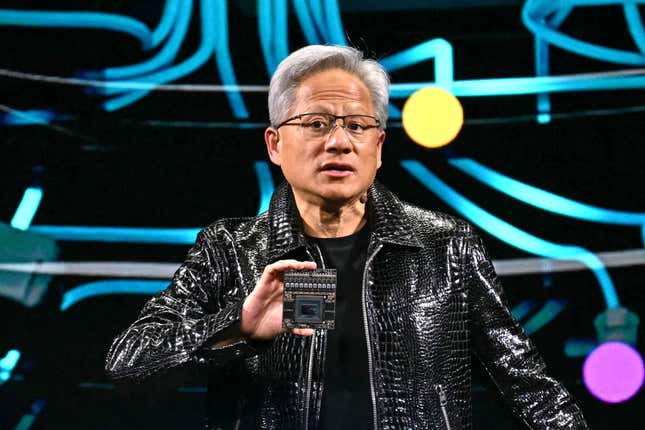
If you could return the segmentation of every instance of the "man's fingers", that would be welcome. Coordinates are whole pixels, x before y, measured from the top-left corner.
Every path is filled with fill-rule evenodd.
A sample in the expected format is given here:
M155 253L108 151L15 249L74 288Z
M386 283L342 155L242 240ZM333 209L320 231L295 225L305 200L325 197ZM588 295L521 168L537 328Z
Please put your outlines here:
M313 270L317 267L315 262L305 261L300 261L291 259L289 260L281 260L267 266L264 272L272 275L276 275L287 270Z
M314 334L314 330L313 329L295 328L296 329L292 329L291 332L296 335L305 336L311 336Z
M282 294L282 282L275 282L276 280L280 281L284 271L289 270L313 270L317 268L316 262L292 260L281 260L266 266L256 287L258 298L263 301L268 299L272 299L277 294Z

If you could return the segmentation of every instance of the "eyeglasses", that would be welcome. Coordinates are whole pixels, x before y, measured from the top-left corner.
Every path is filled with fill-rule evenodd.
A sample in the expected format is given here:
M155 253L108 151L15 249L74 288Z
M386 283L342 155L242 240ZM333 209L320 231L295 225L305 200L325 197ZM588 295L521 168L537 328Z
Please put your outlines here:
M380 127L380 121L375 117L368 115L359 115L357 114L340 116L328 113L304 113L290 118L275 126L276 129L285 126L298 126L305 138L312 139L321 139L327 137L335 128L338 124L337 120L342 120L341 126L347 133L350 139L357 141L362 141L371 136L371 131ZM291 123L295 120L299 120L301 122Z

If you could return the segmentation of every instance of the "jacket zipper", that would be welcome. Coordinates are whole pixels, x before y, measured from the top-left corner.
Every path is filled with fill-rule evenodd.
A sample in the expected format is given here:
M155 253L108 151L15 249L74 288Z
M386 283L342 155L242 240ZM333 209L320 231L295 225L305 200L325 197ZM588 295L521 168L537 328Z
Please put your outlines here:
M366 345L368 356L368 366L370 383L372 407L373 416L372 416L374 428L376 430L378 429L377 418L376 398L374 385L373 366L373 359L369 341L370 337L367 317L366 296L366 286L367 272L372 260L382 247L384 245L379 244L372 254L368 258L365 263L363 275L362 290L363 319L364 323Z
M442 385L438 384L439 385L435 385L435 390L438 394L440 407L445 425L447 430L452 430L450 424L446 407L447 405L447 397L444 390Z
M313 368L313 364L314 350L317 333L315 330L311 338L308 368L306 389L305 406L305 422L304 429L307 430L309 425L309 411L311 391ZM325 267L324 258L323 260L322 254L318 246L314 245L317 251L323 270ZM309 256L315 261L312 255L308 252Z
M316 333L315 331L311 338L309 358L307 378L306 392L305 403L305 424L304 428L307 430L309 423L309 410L311 391L312 380L313 366L313 362L314 350Z

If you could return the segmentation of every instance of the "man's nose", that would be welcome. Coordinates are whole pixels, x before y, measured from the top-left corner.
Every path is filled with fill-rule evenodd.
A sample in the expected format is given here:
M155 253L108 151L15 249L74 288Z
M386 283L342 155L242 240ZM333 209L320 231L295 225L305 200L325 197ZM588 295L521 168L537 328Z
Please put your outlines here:
M330 150L340 151L345 153L351 151L351 143L348 135L341 120L337 119L329 133L326 144L327 149Z

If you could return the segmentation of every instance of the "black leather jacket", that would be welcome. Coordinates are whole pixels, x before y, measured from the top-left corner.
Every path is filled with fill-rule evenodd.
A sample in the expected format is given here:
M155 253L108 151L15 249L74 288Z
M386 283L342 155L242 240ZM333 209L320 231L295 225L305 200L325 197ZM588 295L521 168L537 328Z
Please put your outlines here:
M570 429L587 428L583 416L566 389L545 374L545 366L536 349L509 313L492 265L481 242L468 224L451 217L404 204L377 182L368 191L367 211L372 233L362 285L364 328L367 344L374 429L470 429L471 422L470 352L477 354L513 410L531 429ZM115 339L106 360L106 371L113 377L138 379L169 368L195 362L205 365L213 372L209 388L209 428L232 426L238 428L297 429L318 427L322 394L325 387L324 366L326 334L323 330L308 338L284 333L268 343L253 344L242 339L218 350L209 347L239 322L243 300L252 291L266 264L285 258L310 259L321 264L320 251L307 244L289 186L284 185L275 190L269 211L254 218L220 220L201 231L184 264L177 271L170 286L147 302L136 322Z

